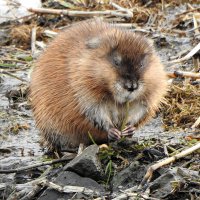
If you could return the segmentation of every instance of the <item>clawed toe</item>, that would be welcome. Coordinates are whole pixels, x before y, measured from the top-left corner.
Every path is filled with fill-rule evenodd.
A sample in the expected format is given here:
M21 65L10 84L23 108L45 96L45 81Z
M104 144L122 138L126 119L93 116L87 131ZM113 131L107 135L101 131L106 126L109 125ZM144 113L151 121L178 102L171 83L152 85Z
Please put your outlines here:
M114 128L111 128L108 133L108 137L109 141L115 141L121 139L121 135L122 135L121 131L118 130Z
M130 136L134 134L136 128L132 126L130 126L130 125L126 127L122 132L122 136Z

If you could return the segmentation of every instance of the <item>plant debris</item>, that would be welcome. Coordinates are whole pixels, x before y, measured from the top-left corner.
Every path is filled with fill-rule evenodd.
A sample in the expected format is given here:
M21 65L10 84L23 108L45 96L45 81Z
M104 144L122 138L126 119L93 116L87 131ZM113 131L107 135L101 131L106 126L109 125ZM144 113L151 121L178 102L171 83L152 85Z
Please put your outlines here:
M163 118L164 126L166 130L177 129L182 129L187 130L191 128L200 115L200 84L194 85L184 82L183 83L179 82L181 83L176 83L171 85L169 95L165 98L167 99L167 103L165 106L163 114ZM200 124L195 128L200 128Z

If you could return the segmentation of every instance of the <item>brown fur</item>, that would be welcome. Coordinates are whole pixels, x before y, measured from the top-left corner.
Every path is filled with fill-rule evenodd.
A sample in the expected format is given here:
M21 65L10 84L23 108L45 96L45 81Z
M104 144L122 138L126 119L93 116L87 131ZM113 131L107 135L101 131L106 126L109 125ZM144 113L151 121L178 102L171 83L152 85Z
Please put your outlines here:
M120 75L112 65L107 57L110 53L111 49L117 47L121 54L129 58L133 61L133 65L137 65L140 60L140 55L145 53L148 54L148 62L145 71L141 76L141 80L144 85L142 93L130 103L130 108L134 108L136 102L142 102L148 110L146 114L133 125L138 126L142 125L152 117L157 109L166 91L166 76L163 67L150 44L144 37L131 32L119 29L105 23L91 20L74 25L63 32L52 42L38 61L32 73L31 82L31 96L33 111L37 126L40 130L43 137L50 147L71 146L75 147L82 143L87 145L91 142L88 136L89 131L94 139L97 143L102 143L107 141L107 128L97 128L85 115L84 108L88 110L97 109L98 106L105 109L109 114L105 116L105 121L111 126L116 126L120 129L120 122L116 125L110 116L116 108L118 111L117 117L122 121L125 115L125 103L119 103L113 96L113 83L120 79Z

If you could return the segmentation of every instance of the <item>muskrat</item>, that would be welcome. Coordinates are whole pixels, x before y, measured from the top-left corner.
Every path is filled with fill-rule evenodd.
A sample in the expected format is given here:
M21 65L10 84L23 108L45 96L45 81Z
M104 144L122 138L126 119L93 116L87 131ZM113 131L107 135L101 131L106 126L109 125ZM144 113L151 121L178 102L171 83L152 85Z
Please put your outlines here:
M34 116L38 127L47 146L51 148L76 147L81 143L88 145L91 143L91 135L95 142L99 144L107 142L110 139L119 139L124 136L133 134L135 129L146 123L155 113L163 99L167 89L167 81L166 74L158 56L157 56L150 40L141 35L128 30L124 30L99 20L90 20L74 24L59 34L49 46L36 63L31 76L30 93ZM127 114L126 129L120 130L124 119ZM130 107L127 112L127 102Z

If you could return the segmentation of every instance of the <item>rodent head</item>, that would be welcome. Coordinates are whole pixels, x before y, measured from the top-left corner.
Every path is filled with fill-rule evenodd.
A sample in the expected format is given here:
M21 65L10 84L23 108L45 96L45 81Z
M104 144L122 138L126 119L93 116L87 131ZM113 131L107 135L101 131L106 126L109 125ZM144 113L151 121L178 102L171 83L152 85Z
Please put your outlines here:
M90 52L91 59L93 63L91 63L95 69L94 74L99 80L104 91L108 91L112 96L117 103L123 103L137 99L143 95L145 91L146 83L145 85L144 75L152 65L151 63L152 59L151 58L154 51L152 47L152 43L147 39L140 35L131 32L115 29L108 31L97 37L96 36L89 39L86 43L87 48Z

